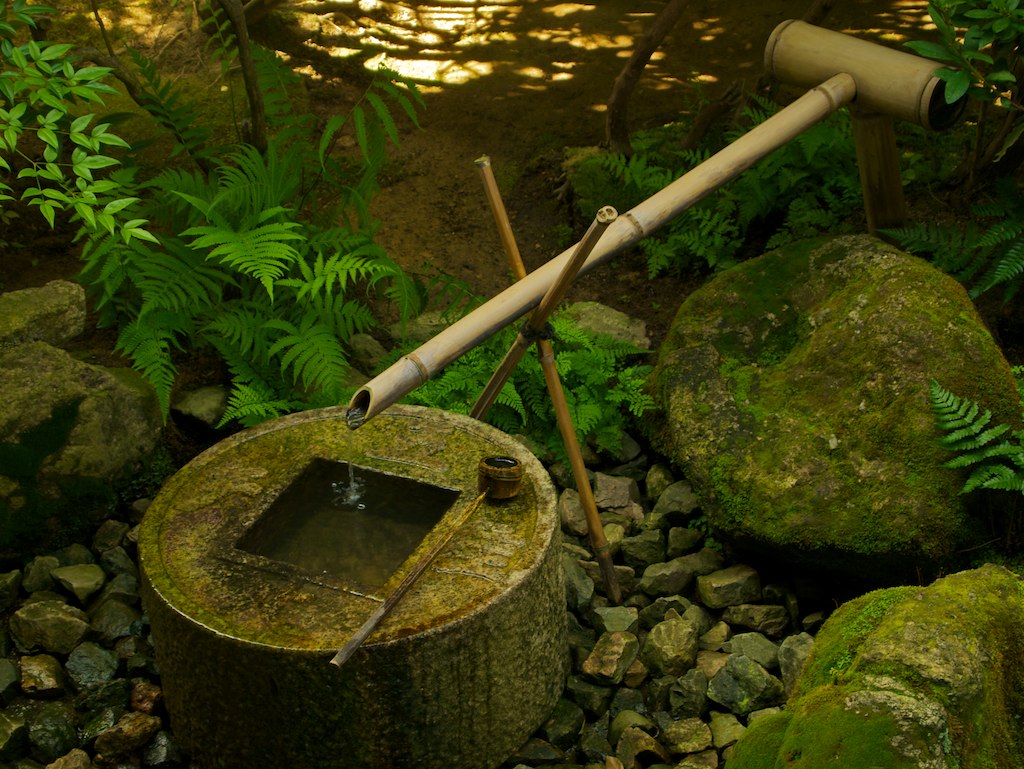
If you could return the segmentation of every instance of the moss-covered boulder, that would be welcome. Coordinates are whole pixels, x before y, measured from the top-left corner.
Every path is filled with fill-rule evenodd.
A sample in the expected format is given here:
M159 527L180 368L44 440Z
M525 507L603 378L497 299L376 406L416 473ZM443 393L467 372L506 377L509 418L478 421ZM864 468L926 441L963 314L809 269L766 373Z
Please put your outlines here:
M74 537L76 526L90 525L94 515L103 512L112 499L114 485L138 469L138 465L155 447L161 435L162 421L154 391L136 372L126 368L107 368L78 361L65 351L38 340L0 350L0 556L16 548L59 543L61 537Z
M737 744L728 769L820 769L833 766L851 769L1012 769L1024 766L1024 585L1017 574L991 564L979 569L948 576L925 588L901 587L876 591L843 605L825 624L784 711L755 721Z
M958 395L985 403L999 421L1017 422L1020 406L1010 369L959 283L928 264L865 235L805 241L761 256L717 276L684 302L660 351L655 380L665 419L655 421L655 443L686 472L717 535L741 547L760 550L791 562L890 581L916 568L933 566L980 536L958 492L966 478L941 466L951 456L940 447L929 399L931 378Z

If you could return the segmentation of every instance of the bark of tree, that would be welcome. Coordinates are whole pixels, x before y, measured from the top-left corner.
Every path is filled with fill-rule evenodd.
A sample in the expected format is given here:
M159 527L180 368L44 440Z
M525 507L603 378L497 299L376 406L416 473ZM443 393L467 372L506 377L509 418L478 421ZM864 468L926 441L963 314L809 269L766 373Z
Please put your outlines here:
M687 0L671 0L638 43L631 57L616 79L607 106L606 131L606 142L613 151L629 156L633 152L629 141L628 118L628 104L633 91L651 57L682 15Z
M266 122L263 96L259 86L246 22L245 13L241 0L217 0L219 6L223 9L231 23L235 33L239 59L250 109L250 143L261 153L265 152L267 147Z

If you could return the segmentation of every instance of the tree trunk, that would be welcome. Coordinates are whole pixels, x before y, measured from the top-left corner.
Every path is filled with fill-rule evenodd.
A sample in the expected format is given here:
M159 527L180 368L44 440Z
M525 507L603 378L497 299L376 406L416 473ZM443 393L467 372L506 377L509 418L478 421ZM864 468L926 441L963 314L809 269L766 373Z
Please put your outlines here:
M245 12L241 0L216 0L227 15L234 29L240 64L250 109L250 142L261 154L267 149L266 123L263 96L258 83L245 16Z
M634 89L651 57L675 25L684 10L685 0L670 0L649 29L639 41L631 57L616 79L607 106L606 133L606 142L613 151L629 156L633 152L629 141L628 118L628 103Z

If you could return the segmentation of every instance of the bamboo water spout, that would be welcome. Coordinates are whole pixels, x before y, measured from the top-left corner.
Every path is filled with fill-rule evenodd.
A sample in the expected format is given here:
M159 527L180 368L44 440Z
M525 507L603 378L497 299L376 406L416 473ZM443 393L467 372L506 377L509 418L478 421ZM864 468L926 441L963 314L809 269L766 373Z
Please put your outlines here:
M608 228L578 274L585 274L652 233L667 222L747 169L759 160L851 101L856 96L856 83L850 75L839 73L817 86L761 124L651 197L617 218ZM436 372L526 313L538 304L576 250L574 245L441 332L370 381L355 394L348 407L347 421L350 428L355 429L425 382Z

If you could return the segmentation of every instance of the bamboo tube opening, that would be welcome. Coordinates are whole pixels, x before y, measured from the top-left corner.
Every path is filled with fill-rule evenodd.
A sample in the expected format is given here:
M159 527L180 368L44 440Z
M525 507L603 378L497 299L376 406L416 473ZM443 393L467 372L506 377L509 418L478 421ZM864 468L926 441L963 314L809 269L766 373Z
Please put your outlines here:
M849 73L856 83L857 93L854 103L862 111L875 112L938 130L950 127L961 116L966 104L966 95L952 104L946 103L944 82L934 75L944 64L796 20L788 20L778 25L770 37L765 50L765 67L776 81L803 88L809 88L839 73Z

